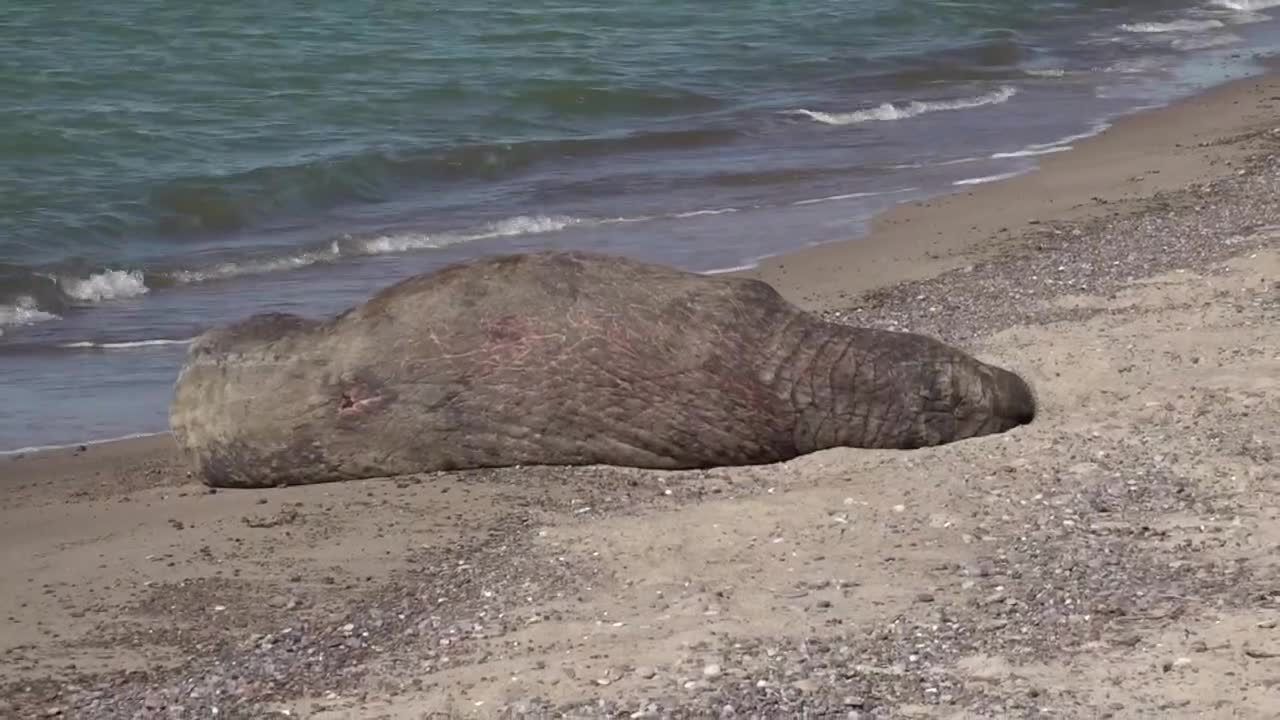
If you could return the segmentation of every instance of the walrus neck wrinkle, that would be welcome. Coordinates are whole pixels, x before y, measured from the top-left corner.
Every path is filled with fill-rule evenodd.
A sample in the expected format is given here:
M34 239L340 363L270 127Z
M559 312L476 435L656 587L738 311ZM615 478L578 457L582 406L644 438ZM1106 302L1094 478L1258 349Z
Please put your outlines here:
M800 313L784 323L775 337L774 346L767 355L777 359L777 363L767 371L775 391L791 413L790 432L796 454L803 454L843 444L848 438L848 424L851 418L856 419L856 408L851 390L857 367L862 364L862 354L851 328L834 328Z
M911 424L928 390L921 376L927 376L928 356L917 347L919 337L875 329L824 325L820 332L803 339L808 351L799 359L803 364L792 371L805 387L794 394L796 412L795 440L797 451L804 453L835 447L882 448L918 447Z

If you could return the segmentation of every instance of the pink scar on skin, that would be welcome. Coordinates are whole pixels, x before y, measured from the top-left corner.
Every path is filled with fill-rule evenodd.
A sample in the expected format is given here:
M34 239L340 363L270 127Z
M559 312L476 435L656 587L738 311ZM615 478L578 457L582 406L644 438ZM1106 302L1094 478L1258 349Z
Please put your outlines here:
M349 417L363 415L380 407L383 403L384 398L379 394L371 394L364 385L356 385L349 388L342 393L340 400L338 413L339 417Z

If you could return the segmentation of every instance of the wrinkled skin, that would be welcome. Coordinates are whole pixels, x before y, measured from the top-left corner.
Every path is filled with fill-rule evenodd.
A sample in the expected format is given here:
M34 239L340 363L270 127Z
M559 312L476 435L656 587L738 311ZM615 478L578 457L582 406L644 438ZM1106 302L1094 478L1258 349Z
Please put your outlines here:
M1035 405L1031 391L1019 377L925 336L835 325L802 312L760 281L708 276L589 253L548 252L481 259L403 281L328 322L278 314L261 315L206 333L193 344L175 389L170 421L176 438L207 485L229 487L264 487L492 466L605 464L669 469L768 463L829 447L916 448L1004 431L1032 420Z

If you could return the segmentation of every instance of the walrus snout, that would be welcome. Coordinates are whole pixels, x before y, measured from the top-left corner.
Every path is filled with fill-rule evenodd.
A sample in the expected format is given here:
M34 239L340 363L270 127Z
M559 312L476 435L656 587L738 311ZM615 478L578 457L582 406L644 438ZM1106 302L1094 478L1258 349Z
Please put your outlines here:
M992 417L999 425L997 432L1002 432L1032 422L1035 416L1036 404L1034 393L1028 383L1016 373L995 366L987 366L991 385L992 405L991 409Z

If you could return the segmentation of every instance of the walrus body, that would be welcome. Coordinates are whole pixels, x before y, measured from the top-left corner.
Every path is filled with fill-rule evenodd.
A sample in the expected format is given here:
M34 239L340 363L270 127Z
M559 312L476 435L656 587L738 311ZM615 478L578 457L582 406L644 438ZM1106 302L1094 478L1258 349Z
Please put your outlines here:
M668 469L767 463L834 446L909 449L1005 430L1032 420L1035 401L1021 378L925 336L843 326L803 313L759 280L706 276L609 256L584 253L548 252L485 258L405 280L331 320L317 321L284 314L259 315L203 335L194 342L177 383L170 416L173 433L207 485L257 487L495 466L606 464Z

